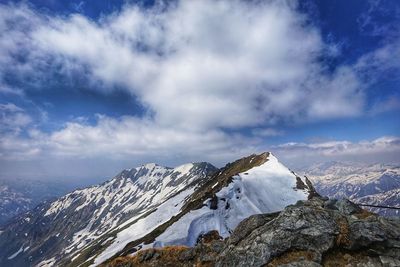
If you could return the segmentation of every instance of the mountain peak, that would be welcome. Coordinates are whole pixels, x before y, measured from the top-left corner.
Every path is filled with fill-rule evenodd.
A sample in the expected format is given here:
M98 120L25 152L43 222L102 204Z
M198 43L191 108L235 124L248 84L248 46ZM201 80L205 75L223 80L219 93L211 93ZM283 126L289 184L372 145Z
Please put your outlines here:
M156 167L168 168L169 167L164 167L159 165L155 163L154 163L150 162L152 163L147 163L143 164L139 167L137 168L143 168L152 169Z

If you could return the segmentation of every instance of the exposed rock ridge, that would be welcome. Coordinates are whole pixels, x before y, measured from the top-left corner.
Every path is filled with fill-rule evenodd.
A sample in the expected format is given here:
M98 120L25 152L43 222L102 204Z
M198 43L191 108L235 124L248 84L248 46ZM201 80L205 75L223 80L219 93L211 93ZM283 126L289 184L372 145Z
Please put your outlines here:
M294 205L289 206L279 213L254 215L242 221L229 238L221 241L215 233L209 236L216 236L212 241L209 237L205 243L203 238L194 248L182 247L177 248L173 247L147 250L142 251L133 257L119 258L103 266L245 266L400 266L400 220L396 218L384 218L362 209L348 200L329 200L315 196L312 200L300 201Z

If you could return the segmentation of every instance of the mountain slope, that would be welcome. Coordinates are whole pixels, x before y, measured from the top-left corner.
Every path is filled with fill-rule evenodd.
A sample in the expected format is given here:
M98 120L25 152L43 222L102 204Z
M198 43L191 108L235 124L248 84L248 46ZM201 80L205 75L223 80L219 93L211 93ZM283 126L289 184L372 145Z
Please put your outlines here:
M381 164L366 165L364 164L355 164L336 162L315 165L304 171L313 183L319 193L334 198L348 198L357 203L370 204L400 207L400 194L395 193L400 189L400 167L396 166ZM385 216L396 215L400 215L398 210L382 209L371 208L371 210Z
M203 235L194 247L176 246L143 250L132 256L121 257L102 265L102 267L116 267L137 266L150 267L167 266L184 267L201 266L234 267L260 266L275 267L309 267L358 266L391 267L400 266L400 220L396 218L384 218L362 209L348 200L333 201L318 196L306 201L299 201L294 205L290 205L280 212L253 215L241 222L229 238L223 239L214 231Z
M135 240L136 236L135 225L118 235L117 239L102 252L99 256L95 256L94 265L99 264L108 259L123 255L128 255L141 249L149 247L156 247L168 245L184 245L193 246L199 236L212 230L217 230L219 234L225 237L229 236L240 221L251 215L282 210L287 204L292 204L299 200L307 199L313 189L307 186L307 181L298 177L284 166L270 153L265 153L258 155L253 155L228 164L202 185L187 199L181 205L180 212L144 236ZM144 217L143 222L149 219Z
M155 164L147 164L137 168L125 170L112 179L100 185L74 191L51 203L45 203L32 211L25 214L10 224L0 236L0 265L24 266L37 264L41 261L50 265L73 257L75 252L80 250L110 230L118 225L126 224L155 209L168 199L182 191L187 190L202 182L208 175L217 169L210 164L206 163L196 163L183 165L176 168L168 168L159 166Z
M198 238L211 230L216 230L222 237L228 237L242 220L254 214L280 211L286 206L308 198L316 193L308 179L299 177L284 166L269 152L243 158L228 164L219 170L207 163L186 164L173 169L150 164L124 171L112 179L100 185L78 190L64 196L53 202L44 204L29 212L8 226L0 236L0 265L25 266L29 265L46 266L82 266L97 265L121 255L128 255L147 248L178 244L192 246L196 244Z

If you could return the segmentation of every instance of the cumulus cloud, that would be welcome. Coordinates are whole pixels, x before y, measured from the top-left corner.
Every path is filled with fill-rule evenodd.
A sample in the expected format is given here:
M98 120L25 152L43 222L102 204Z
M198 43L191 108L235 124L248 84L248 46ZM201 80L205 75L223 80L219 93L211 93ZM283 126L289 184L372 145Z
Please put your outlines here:
M243 1L181 1L166 6L162 5L147 10L136 6L127 6L121 12L104 17L96 22L78 14L67 17L53 17L36 14L25 6L22 11L24 21L32 20L34 25L24 30L34 48L29 56L31 62L49 63L49 56L64 68L80 66L87 68L91 78L103 83L118 84L122 85L140 100L153 114L158 124L167 125L172 124L191 128L240 127L274 123L278 120L290 121L322 119L357 115L362 111L364 100L362 92L363 85L350 67L341 67L332 73L327 71L320 57L329 53L331 45L323 42L317 28L307 23L305 15L298 12L295 5L280 1L274 1L251 3Z
M127 116L120 119L115 119L104 116L99 116L96 126L84 125L77 123L68 123L65 128L50 135L49 140L52 146L58 148L51 151L56 151L62 155L79 155L83 157L102 155L109 153L115 155L123 157L128 155L139 156L167 156L176 157L183 153L186 155L197 156L209 154L218 154L220 155L239 152L243 147L238 142L246 143L243 137L236 137L225 133L221 131L177 131L172 127L163 127L155 124L150 120L145 120Z
M255 141L240 135L230 134L218 130L198 131L178 131L172 127L163 127L150 120L139 119L131 116L127 116L117 119L98 114L97 120L94 126L87 124L83 119L75 122L68 122L61 130L50 133L45 133L37 129L31 129L26 133L29 137L23 137L14 133L5 135L0 138L0 159L7 160L26 160L54 158L63 159L71 158L78 159L98 158L113 160L122 160L126 158L136 158L137 165L145 159L153 161L157 158L161 162L184 162L189 159L200 161L207 160L218 163L252 153L256 150Z

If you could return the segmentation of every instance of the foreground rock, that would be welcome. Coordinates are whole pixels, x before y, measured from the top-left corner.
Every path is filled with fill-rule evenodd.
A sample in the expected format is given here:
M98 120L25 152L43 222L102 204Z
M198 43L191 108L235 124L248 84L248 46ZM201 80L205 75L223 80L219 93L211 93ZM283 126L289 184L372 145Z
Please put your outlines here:
M359 208L348 200L334 201L316 197L307 201L300 201L294 205L289 206L279 213L254 215L242 221L237 227L230 237L222 241L215 232L200 238L196 246L192 248L184 247L171 247L141 251L133 257L118 258L104 266L400 266L400 219L384 218Z

